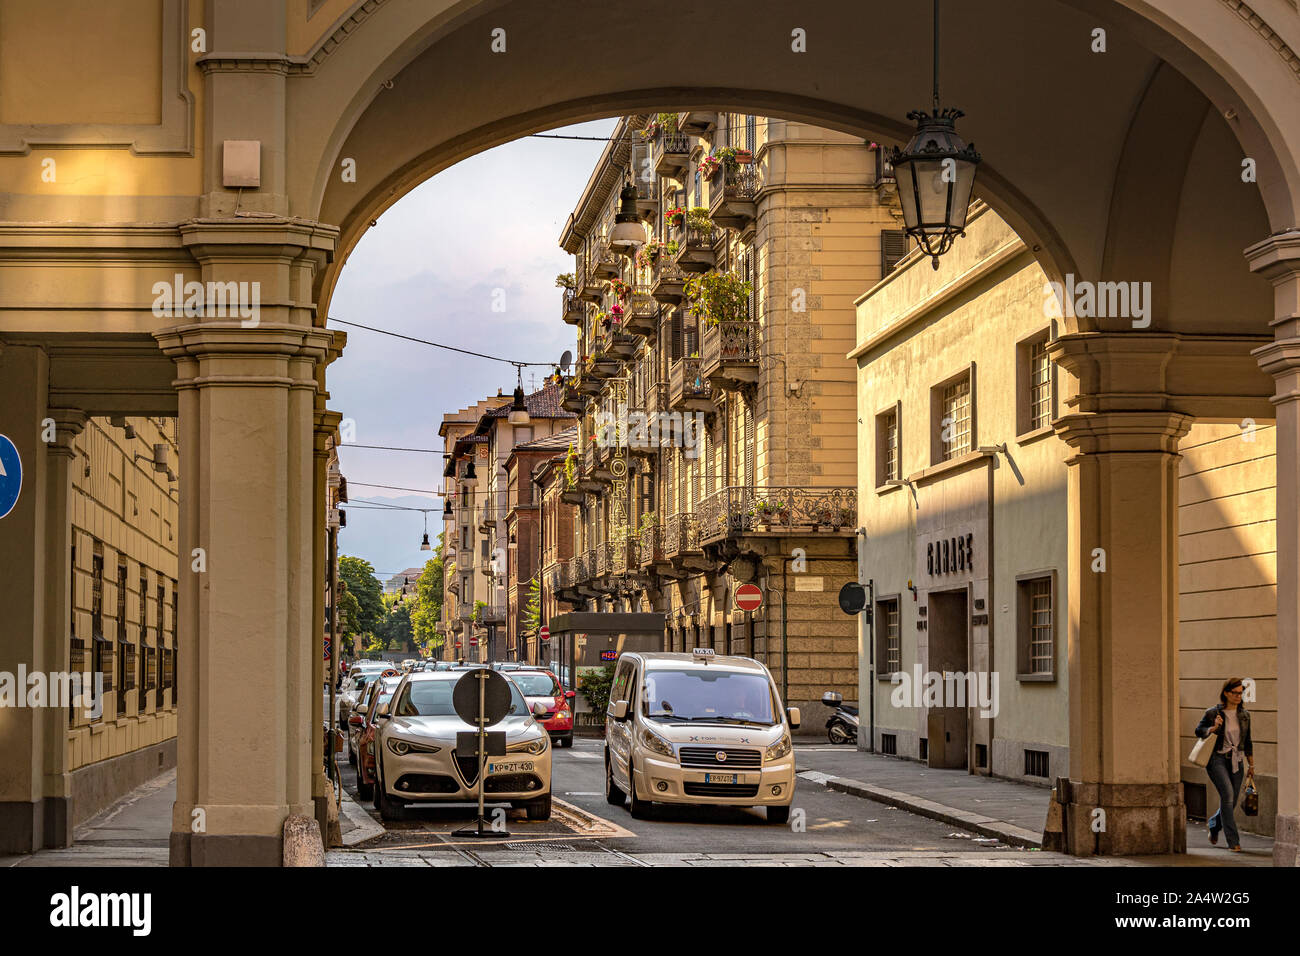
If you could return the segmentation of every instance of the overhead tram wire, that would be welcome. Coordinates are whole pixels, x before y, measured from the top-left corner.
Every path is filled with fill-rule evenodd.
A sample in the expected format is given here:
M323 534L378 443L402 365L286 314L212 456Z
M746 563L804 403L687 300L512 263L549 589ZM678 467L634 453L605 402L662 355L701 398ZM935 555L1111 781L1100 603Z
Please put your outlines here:
M556 362L530 362L518 361L432 341L362 324L336 318L331 316L325 321L362 329L402 339L408 341L471 356L504 363L520 369L524 367L556 367Z

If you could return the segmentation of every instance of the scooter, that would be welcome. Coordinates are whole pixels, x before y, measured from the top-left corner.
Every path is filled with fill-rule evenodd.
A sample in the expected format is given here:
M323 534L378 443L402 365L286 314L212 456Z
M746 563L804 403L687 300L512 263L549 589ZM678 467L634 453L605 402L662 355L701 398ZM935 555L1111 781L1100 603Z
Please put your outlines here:
M825 692L822 699L824 705L836 709L826 723L828 740L835 745L856 743L859 724L859 707L844 703L842 695L836 692Z

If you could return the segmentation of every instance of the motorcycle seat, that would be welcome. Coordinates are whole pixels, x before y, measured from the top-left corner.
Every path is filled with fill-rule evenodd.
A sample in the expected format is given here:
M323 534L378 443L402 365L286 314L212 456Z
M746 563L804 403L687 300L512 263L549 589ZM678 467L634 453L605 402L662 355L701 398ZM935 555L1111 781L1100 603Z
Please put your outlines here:
M857 706L846 704L841 704L840 707L844 712L852 716L859 716L859 707Z

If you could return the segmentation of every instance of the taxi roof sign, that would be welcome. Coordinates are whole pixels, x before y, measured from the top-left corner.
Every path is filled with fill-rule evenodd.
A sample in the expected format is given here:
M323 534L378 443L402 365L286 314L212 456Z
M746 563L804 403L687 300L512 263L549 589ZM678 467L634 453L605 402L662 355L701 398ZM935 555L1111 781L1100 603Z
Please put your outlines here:
M709 657L715 656L715 652L713 648L705 647L697 647L692 650L693 655Z

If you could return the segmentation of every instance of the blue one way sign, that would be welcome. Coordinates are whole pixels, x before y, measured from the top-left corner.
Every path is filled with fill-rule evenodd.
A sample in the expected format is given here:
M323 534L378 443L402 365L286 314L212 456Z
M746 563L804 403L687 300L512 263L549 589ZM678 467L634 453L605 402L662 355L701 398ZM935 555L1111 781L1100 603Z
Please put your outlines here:
M6 517L14 507L18 499L22 482L22 464L16 446L7 436L0 434L0 518Z

